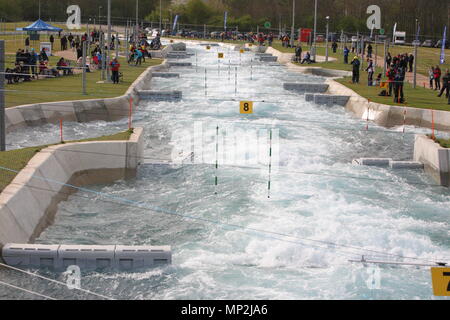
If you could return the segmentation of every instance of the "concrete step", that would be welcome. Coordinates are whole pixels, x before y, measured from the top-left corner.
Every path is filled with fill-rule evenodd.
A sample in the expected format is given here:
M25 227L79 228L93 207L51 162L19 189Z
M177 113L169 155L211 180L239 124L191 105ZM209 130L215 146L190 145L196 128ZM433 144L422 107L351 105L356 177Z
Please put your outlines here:
M424 164L419 162L411 161L391 161L389 166L390 166L391 169L424 169Z
M180 91L160 91L144 90L140 90L142 91L138 91L139 98L143 100L160 101L178 101L182 99L182 92Z
M278 61L278 57L274 56L261 56L260 58L259 56L259 61L264 62L276 62Z
M351 162L355 165L366 166L388 167L393 160L390 158L358 158L360 159L356 159Z
M284 83L283 86L285 90L294 91L298 93L324 93L328 90L329 86L328 84L320 83Z
M152 77L157 78L155 77L164 78L179 78L180 76L180 74L179 73L163 72L153 72L152 75Z
M168 61L168 63L167 63L169 67L185 67L192 66L192 63L190 62L182 62Z
M346 106L350 98L350 96L333 95L321 94L314 94L309 93L305 94L305 100L311 102L313 102L319 105L323 105L332 106L337 105L342 106Z

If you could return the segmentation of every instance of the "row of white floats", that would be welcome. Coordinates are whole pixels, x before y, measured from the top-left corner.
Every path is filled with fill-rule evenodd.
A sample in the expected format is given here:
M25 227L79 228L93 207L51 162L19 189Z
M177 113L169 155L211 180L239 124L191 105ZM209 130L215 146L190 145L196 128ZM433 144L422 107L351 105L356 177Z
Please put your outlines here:
M66 269L70 266L77 266L84 270L92 270L108 268L124 270L131 270L143 268L148 268L171 264L172 260L171 248L168 246L122 246L118 245L98 246L68 245L45 245L23 244L6 244L2 249L2 258L7 265L19 267Z

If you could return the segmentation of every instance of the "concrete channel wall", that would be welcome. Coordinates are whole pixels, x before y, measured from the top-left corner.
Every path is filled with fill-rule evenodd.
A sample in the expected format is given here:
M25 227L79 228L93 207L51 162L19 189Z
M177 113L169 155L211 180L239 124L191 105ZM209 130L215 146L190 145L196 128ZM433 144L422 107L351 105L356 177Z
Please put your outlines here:
M437 143L428 137L424 135L416 135L415 139L414 152L414 161L417 161L423 163L425 167L425 171L432 176L435 181L443 186L450 187L450 149L443 148Z
M0 248L7 243L24 243L33 242L47 226L52 224L58 203L65 200L78 190L67 185L79 187L89 185L111 183L118 180L131 178L135 177L138 167L142 160L144 147L143 128L136 128L129 141L111 141L74 143L52 146L43 150L35 155L28 164L3 191L0 195Z
M168 67L165 60L161 65L150 67L137 78L124 95L115 98L67 101L26 105L8 108L5 110L6 128L6 132L11 132L20 128L31 126L39 126L48 123L58 123L61 118L64 121L84 122L104 120L105 121L115 121L125 117L128 115L130 97L133 98L134 103L139 103L139 98L138 91L145 89L150 89L150 84L153 72L165 71ZM163 51L166 53L176 50L180 50L186 47L184 43L170 44ZM98 84L99 88L103 85Z
M385 127L391 127L400 126L404 124L409 125L427 128L432 128L432 110L405 107L393 106L370 102L356 93L352 90L332 79L327 79L326 82L329 85L328 94L351 96L346 106L346 110L353 112L358 118L367 119L367 113L369 109L369 120L373 121L379 125ZM434 112L435 130L450 131L450 112L435 110Z

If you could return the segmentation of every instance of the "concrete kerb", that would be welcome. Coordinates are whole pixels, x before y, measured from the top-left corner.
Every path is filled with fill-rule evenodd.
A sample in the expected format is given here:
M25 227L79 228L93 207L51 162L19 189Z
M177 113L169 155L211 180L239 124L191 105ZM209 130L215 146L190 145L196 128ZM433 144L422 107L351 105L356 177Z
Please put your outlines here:
M105 141L72 143L54 146L44 149L33 157L28 164L3 191L0 195L0 245L10 242L22 243L31 242L49 225L53 222L58 203L67 199L69 195L77 190L64 185L69 184L81 187L87 185L103 183L109 183L122 179L128 179L136 176L137 168L142 162L144 146L143 133L143 128L136 128L128 141ZM45 180L37 178L45 176Z

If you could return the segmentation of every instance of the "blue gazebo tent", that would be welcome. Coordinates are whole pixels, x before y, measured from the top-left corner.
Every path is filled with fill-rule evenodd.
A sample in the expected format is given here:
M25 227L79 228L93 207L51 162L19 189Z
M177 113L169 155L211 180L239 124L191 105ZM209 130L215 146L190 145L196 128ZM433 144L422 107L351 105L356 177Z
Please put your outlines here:
M40 19L28 26L20 29L23 31L33 31L37 32L41 31L54 32L59 32L63 30L63 29L53 26L47 23Z

